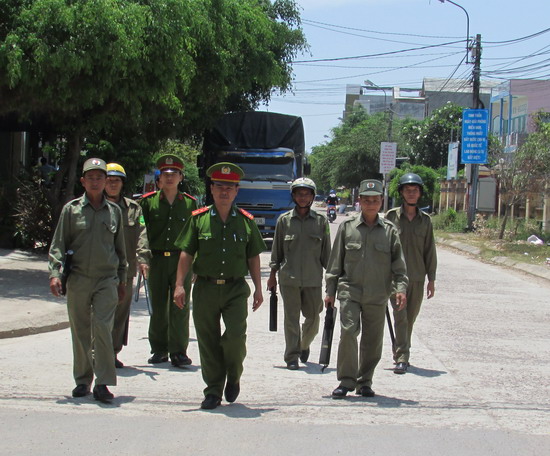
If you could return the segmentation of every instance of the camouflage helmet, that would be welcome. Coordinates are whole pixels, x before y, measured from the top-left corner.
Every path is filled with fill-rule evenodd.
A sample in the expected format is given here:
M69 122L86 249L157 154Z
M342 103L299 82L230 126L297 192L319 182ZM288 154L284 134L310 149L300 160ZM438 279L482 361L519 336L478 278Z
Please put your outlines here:
M420 176L414 173L406 173L400 178L398 188L398 190L400 193L404 185L418 185L422 193L424 184Z
M312 179L304 177L301 177L296 179L292 182L290 189L291 189L291 193L293 193L295 189L302 188L311 189L314 195L316 194L316 185L314 181Z

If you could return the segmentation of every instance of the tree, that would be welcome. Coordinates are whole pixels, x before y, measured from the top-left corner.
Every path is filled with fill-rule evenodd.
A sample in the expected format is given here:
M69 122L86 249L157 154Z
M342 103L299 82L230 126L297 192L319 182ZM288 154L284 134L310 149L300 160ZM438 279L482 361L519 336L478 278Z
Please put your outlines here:
M527 194L539 191L548 191L548 185L550 178L550 124L544 123L545 113L537 113L531 117L536 131L530 134L527 139L514 153L503 153L503 146L490 150L490 164L499 182L500 194L505 210L499 234L499 239L503 239L510 208L514 205L526 198Z
M332 139L327 143L313 148L310 158L312 165L312 176L320 188L328 189L343 186L351 188L358 187L362 180L372 178L380 179L379 166L380 143L387 141L389 117L384 113L379 113L372 115L367 114L363 108L359 107L338 126L332 130ZM399 134L400 119L393 119L395 135L394 139L398 144L398 150L403 149L404 143Z
M140 155L146 150L150 160L162 141L169 137L191 138L198 135L225 111L255 108L259 102L268 100L274 89L283 92L291 88L293 58L307 47L301 28L297 6L293 0L198 0L95 0L79 1L57 0L8 0L0 6L3 20L0 29L0 115L13 114L21 121L29 121L38 131L52 131L63 140L60 149L61 166L49 196L59 212L63 202L72 196L84 142L100 147L102 141L121 147L128 156Z
M436 169L446 165L448 153L448 144L452 141L458 141L461 135L462 115L463 107L449 102L444 106L434 111L430 117L420 121L410 121L404 124L402 133L409 147L408 152L411 159L411 163L425 166Z

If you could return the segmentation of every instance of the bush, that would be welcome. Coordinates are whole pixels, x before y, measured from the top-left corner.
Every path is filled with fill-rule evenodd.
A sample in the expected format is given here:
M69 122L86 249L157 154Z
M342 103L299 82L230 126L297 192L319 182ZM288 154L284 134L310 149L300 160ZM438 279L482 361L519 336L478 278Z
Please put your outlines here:
M526 241L528 237L534 234L541 239L545 240L545 235L538 221L532 219L526 220L523 218L516 218L512 219L508 218L504 233L504 239L511 241L521 240ZM488 217L484 217L480 214L476 214L476 219L474 223L474 229L476 233L482 237L495 239L498 238L502 222L502 218L492 216Z
M450 207L446 211L432 217L432 223L435 230L450 232L464 232L468 224L467 219L467 213L463 212L458 212Z
M22 248L43 249L48 249L53 234L52 219L52 209L49 204L44 193L44 187L41 186L36 178L29 178L21 177L18 181L17 196L14 208L15 230L15 234L17 245Z

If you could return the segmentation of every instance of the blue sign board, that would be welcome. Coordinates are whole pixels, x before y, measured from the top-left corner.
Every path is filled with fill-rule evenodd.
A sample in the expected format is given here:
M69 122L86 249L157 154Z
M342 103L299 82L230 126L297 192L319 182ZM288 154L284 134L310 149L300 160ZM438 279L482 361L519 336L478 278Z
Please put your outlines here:
M484 109L466 109L463 111L462 126L462 137L461 160L461 164L483 164L487 163L488 136L488 110Z

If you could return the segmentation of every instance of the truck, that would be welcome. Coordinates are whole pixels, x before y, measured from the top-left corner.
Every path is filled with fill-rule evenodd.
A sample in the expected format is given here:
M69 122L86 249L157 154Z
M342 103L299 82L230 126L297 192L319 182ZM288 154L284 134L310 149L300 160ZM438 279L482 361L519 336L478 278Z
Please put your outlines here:
M303 124L301 117L269 112L250 111L225 114L204 136L203 153L199 158L198 165L201 177L205 177L205 171L213 164L220 162L232 162L241 167L244 173L235 202L237 206L251 213L254 217L263 237L272 237L279 216L293 207L289 184L295 179L309 173L310 168L305 156L305 144ZM209 193L209 182L207 182L207 204L211 203L211 197Z

